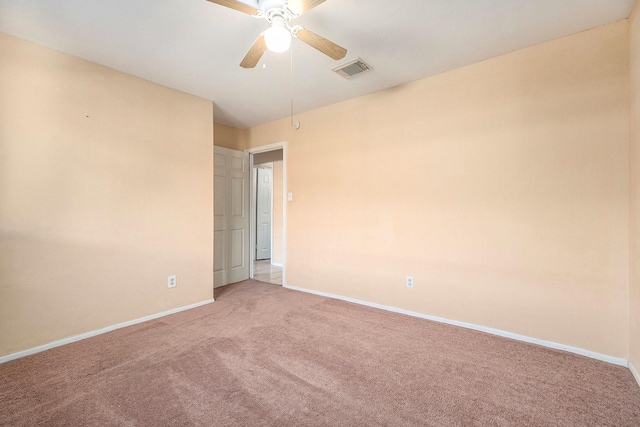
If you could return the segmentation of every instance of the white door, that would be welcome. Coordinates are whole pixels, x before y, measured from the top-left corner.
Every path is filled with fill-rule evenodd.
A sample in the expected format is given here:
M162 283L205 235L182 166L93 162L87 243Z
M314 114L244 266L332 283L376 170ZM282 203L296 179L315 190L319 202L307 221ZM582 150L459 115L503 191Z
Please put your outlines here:
M249 278L249 176L248 157L245 153L216 146L214 152L214 287L222 286L244 280Z
M256 209L256 260L271 259L271 240L272 218L272 169L262 168L257 168L257 184L256 188L257 192Z

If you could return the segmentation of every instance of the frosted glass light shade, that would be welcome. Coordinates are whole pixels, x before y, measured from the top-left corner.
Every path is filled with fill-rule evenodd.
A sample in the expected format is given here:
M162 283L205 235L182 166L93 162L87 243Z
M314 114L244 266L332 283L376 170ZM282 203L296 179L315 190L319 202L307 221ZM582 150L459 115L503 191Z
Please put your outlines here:
M268 49L274 52L283 52L287 51L290 47L291 43L291 35L288 29L284 27L277 25L273 25L265 31L264 36L265 42Z

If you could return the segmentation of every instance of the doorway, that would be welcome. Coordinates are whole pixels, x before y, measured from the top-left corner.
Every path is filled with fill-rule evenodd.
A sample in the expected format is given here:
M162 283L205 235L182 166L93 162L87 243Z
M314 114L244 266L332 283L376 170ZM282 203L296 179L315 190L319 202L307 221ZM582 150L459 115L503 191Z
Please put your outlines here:
M286 143L283 142L253 149L248 149L250 169L252 174L251 181L250 208L251 219L250 242L251 253L250 266L250 278L279 285L286 285L285 277L286 251L286 205L287 201L286 180Z
M256 182L256 232L255 261L262 261L271 260L273 249L272 231L274 220L274 215L273 204L276 202L273 191L273 181L274 175L273 166L273 162L269 163L259 164L253 168Z

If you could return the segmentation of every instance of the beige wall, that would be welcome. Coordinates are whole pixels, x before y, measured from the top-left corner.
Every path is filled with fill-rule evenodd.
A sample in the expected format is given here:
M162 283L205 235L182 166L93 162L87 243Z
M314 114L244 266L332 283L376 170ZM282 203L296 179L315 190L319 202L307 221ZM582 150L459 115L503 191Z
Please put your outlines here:
M630 359L636 370L640 369L640 219L640 93L640 0L635 3L634 10L630 18L630 53L631 99L631 121L632 127L630 156L631 172L631 260L631 267L630 316Z
M626 20L533 47L416 82L298 115L302 128L293 132L287 119L248 129L248 147L289 140L287 156L288 191L294 192L287 209L287 284L491 327L624 358L629 356L629 115L628 24ZM415 289L405 288L405 276L415 276Z
M213 298L213 266L213 123L211 102L169 89L71 56L0 34L0 211L0 356L77 334ZM167 289L167 276L176 274L178 283L177 289Z
M271 261L272 264L283 264L283 160L273 162L273 226L272 241L273 247Z
M215 122L214 125L215 132L214 145L235 150L241 151L245 149L246 141L246 135L247 131L219 123Z

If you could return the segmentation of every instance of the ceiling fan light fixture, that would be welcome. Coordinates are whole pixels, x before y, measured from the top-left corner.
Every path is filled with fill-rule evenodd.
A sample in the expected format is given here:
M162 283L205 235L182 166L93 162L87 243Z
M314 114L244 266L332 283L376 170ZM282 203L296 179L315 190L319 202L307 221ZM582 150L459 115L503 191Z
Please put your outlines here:
M260 34L242 60L240 66L246 69L256 67L262 57L267 50L275 52L283 52L290 50L293 37L335 60L343 59L346 55L347 50L325 38L299 25L290 26L289 22L323 3L326 0L208 0L208 1L267 21L271 26Z
M264 36L265 42L267 47L270 51L279 53L287 51L291 45L292 38L291 34L289 30L283 26L282 26L275 23L265 31Z

